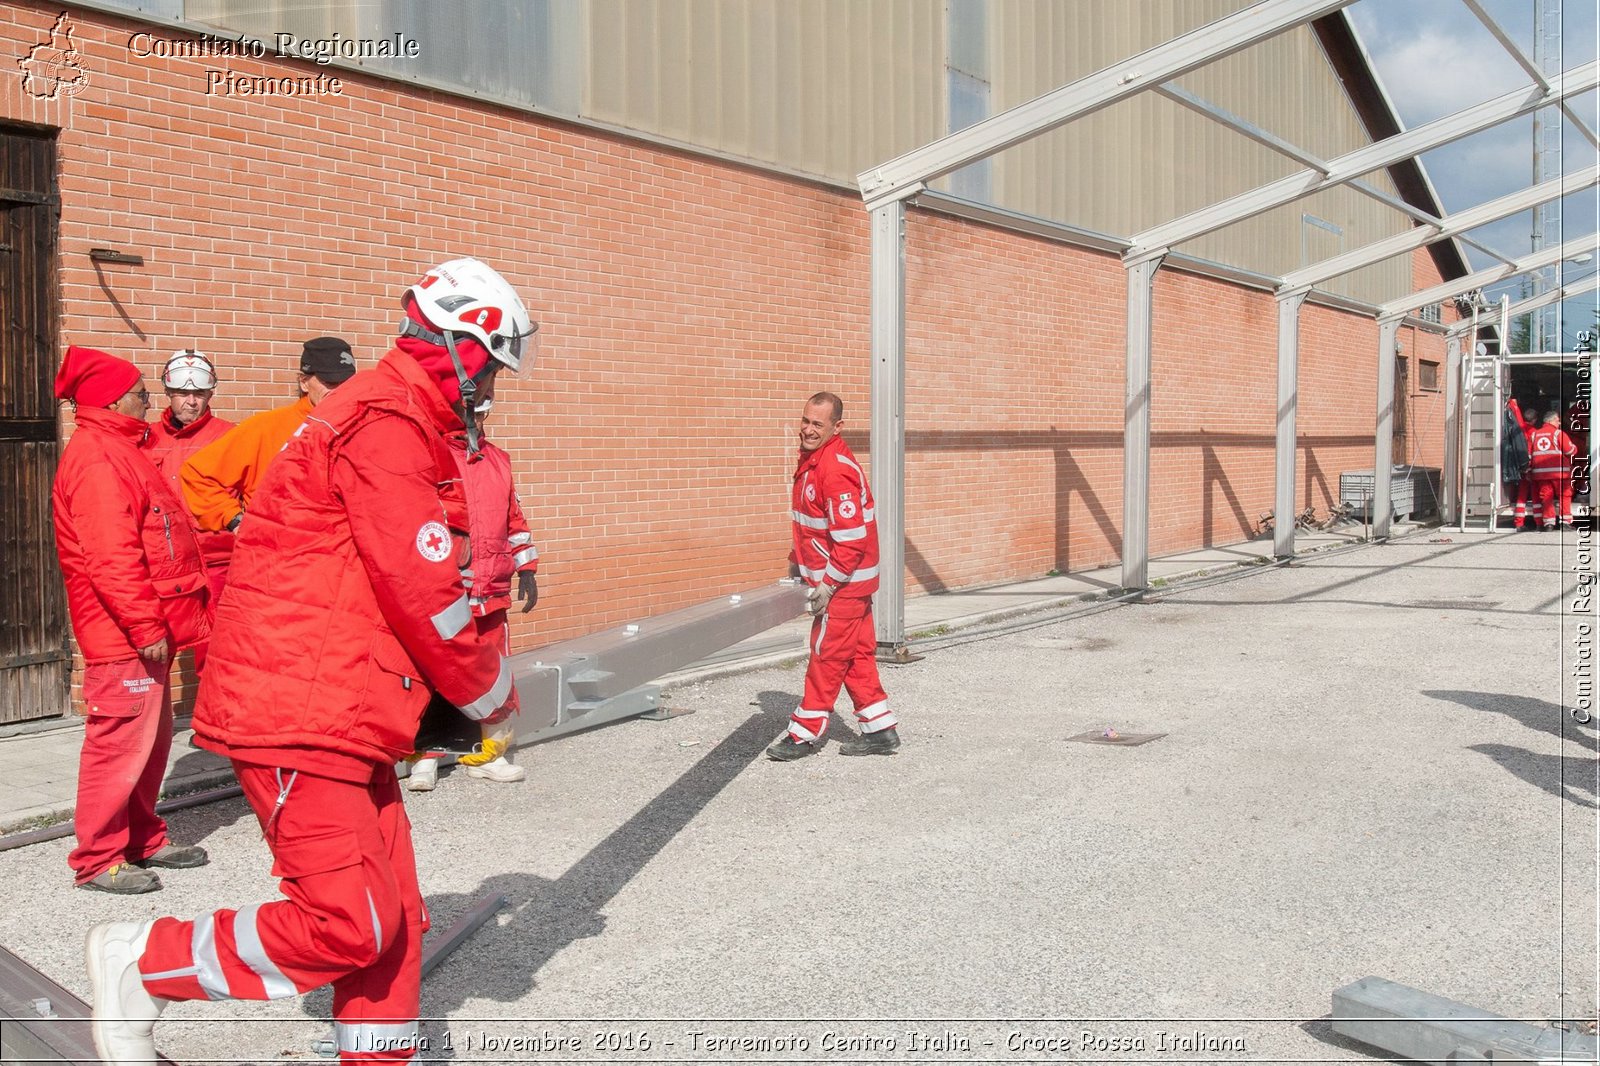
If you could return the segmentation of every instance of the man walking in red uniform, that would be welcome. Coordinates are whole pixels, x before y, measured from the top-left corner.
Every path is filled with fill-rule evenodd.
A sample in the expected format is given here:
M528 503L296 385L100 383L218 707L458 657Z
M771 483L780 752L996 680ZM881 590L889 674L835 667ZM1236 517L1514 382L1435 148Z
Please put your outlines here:
M204 640L208 632L207 593L200 553L185 510L140 447L147 434L148 393L136 365L100 351L70 346L55 381L56 397L72 402L77 428L63 452L52 490L55 537L74 633L85 662L83 696L87 709L74 820L77 845L68 858L78 886L122 894L156 891L162 883L147 867L184 868L206 864L204 849L173 845L155 808L170 749L173 723L169 674L174 653Z
M841 755L895 754L901 742L879 678L871 597L878 587L878 547L873 497L862 470L840 434L843 424L842 400L830 392L814 394L804 406L798 435L800 454L792 485L791 506L793 548L790 558L811 588L807 605L814 618L809 641L810 655L801 705L794 711L786 734L766 750L777 761L791 761L815 753L820 746L841 687L848 690L862 734L840 744Z
M232 429L234 424L214 415L210 409L217 382L214 365L199 350L185 349L175 353L164 366L162 380L170 406L156 421L144 446L151 459L166 479L173 494L181 501L184 496L179 474L184 464L194 453ZM205 565L213 610L222 591L233 544L232 534L201 530L196 525L196 535Z
M168 1000L284 998L332 983L336 1044L342 1063L412 1062L417 1048L422 933L428 925L394 764L412 750L421 713L435 690L475 720L505 704L513 679L499 645L474 626L461 555L465 503L447 434L463 427L456 403L469 411L497 371L518 369L535 327L515 292L496 271L470 258L435 267L405 293L438 328L445 358L421 362L397 346L372 370L358 374L320 404L269 469L236 542L226 598L219 608L193 722L200 745L228 756L262 828L285 899L217 910L194 920L108 923L91 930L85 947L93 990L93 1040L106 1062L148 1061L155 1057L153 1023Z
M1560 414L1552 410L1546 417L1543 425L1534 430L1529 439L1530 474L1535 486L1543 520L1542 529L1549 530L1556 528L1557 504L1562 528L1571 528L1572 476L1572 458L1576 452L1574 444L1560 426Z

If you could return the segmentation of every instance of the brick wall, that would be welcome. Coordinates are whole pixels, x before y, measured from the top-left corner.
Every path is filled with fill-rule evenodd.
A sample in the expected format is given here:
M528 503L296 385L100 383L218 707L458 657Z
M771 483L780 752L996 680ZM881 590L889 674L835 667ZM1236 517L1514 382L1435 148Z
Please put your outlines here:
M532 375L501 387L491 432L509 452L542 559L541 607L516 625L519 645L557 639L766 581L785 572L787 483L800 400L820 387L845 397L850 439L865 454L869 411L868 220L856 196L340 70L342 93L293 99L207 95L207 67L247 77L313 76L325 68L274 59L138 59L127 44L145 25L74 8L69 14L89 83L78 95L42 102L23 92L19 77L0 77L0 119L60 127L63 342L98 346L138 360L152 381L173 348L197 344L221 366L217 413L232 418L290 401L300 341L322 333L347 337L366 367L388 347L403 287L435 261L471 253L495 264L519 289L542 324L543 350ZM1123 271L1115 258L913 210L908 227L907 555L912 591L993 582L1115 561L1121 521ZM1275 319L1271 295L1164 270L1155 290L1151 553L1240 540L1272 502ZM1339 470L1372 467L1374 323L1308 306L1302 346L1302 499L1321 508L1336 493ZM23 3L0 8L0 42L16 57L47 38L60 8ZM143 267L91 264L87 250L105 245L145 256Z

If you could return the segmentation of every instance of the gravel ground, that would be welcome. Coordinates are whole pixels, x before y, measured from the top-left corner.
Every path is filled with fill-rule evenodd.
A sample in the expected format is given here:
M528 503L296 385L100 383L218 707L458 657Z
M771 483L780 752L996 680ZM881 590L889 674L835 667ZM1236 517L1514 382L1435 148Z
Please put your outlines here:
M884 675L906 742L896 758L841 759L833 748L792 765L763 758L802 689L800 664L679 686L663 702L695 713L663 722L628 722L522 751L530 782L503 787L449 773L434 794L409 796L424 889L437 931L489 892L511 904L424 982L428 1058L467 1061L1112 1061L1371 1061L1361 1047L1333 1036L1325 1020L1333 989L1372 974L1530 1022L1595 1015L1596 732L1562 713L1586 639L1573 612L1575 538L1449 534L1338 554L1197 588L1156 590L1151 602L949 646ZM65 841L0 854L9 898L36 902L0 913L0 942L81 995L88 995L79 946L90 924L270 899L269 860L249 811L237 800L174 815L175 836L211 848L212 866L164 874L164 892L126 900L67 889ZM279 1004L175 1004L157 1031L161 1049L180 1063L311 1060L310 1042L329 1033L327 990ZM1137 748L1076 744L1067 737L1103 729L1167 735ZM723 1042L746 1037L788 1038L768 1055ZM581 1040L581 1051L551 1049L555 1037Z

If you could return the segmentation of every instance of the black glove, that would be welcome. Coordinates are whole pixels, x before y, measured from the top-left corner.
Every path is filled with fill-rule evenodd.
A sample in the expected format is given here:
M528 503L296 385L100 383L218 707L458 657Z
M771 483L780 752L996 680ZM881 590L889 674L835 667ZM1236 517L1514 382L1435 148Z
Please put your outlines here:
M539 596L535 573L531 571L518 571L518 596L523 602L522 613L528 613L536 604Z

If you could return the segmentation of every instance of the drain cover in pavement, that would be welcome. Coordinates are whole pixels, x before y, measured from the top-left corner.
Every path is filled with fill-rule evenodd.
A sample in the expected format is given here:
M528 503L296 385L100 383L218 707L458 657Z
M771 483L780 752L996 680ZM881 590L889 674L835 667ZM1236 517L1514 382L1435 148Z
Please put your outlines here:
M1086 732L1066 738L1070 742L1076 742L1117 746L1137 746L1164 737L1165 733L1142 734L1122 733L1112 730L1099 730Z
M1496 609L1501 606L1501 601L1471 600L1418 600L1406 602L1404 606L1426 609L1453 610L1475 610L1484 611Z

